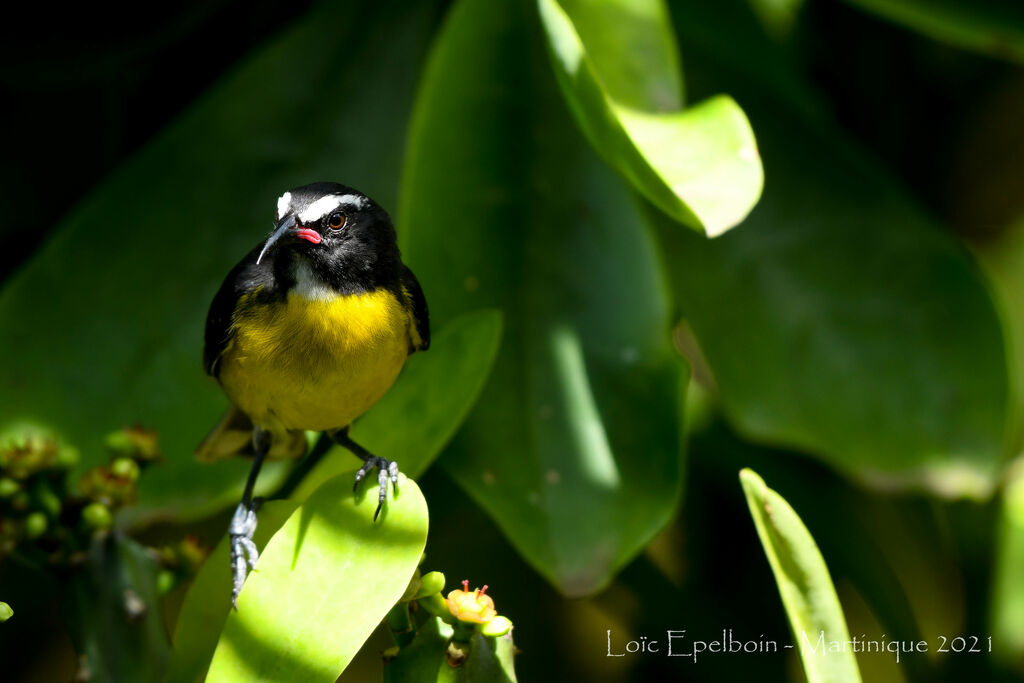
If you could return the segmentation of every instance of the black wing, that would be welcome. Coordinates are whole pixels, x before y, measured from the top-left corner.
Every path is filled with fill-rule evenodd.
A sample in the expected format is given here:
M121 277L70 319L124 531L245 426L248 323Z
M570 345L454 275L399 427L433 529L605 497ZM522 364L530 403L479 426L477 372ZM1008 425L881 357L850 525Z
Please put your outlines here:
M409 298L412 307L413 317L419 342L412 345L409 353L428 349L430 345L430 331L429 312L426 300L420 284L413 273L406 265L402 264L401 283Z
M212 301L206 321L203 358L204 370L210 375L216 378L219 372L219 360L234 334L233 322L238 305L243 296L257 294L261 299L275 296L276 289L270 258L261 264L255 264L263 245L258 245L230 271Z

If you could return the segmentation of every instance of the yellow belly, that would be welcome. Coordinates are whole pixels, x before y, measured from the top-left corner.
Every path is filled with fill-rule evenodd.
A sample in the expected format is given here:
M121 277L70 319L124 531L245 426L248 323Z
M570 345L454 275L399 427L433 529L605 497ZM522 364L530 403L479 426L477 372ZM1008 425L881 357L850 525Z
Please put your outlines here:
M291 292L286 303L248 307L242 302L235 320L233 339L222 356L219 380L231 400L257 424L270 429L331 430L347 426L379 400L395 381L407 358L410 342L410 315L391 292L380 290L371 293L310 300Z

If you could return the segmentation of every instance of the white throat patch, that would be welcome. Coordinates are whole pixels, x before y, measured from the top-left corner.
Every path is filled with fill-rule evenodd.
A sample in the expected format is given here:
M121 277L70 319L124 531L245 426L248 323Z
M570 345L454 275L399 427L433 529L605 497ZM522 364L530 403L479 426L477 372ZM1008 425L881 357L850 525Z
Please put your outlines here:
M325 283L310 269L309 265L300 259L296 262L294 274L296 282L292 292L301 297L308 300L328 300L336 297L337 293Z

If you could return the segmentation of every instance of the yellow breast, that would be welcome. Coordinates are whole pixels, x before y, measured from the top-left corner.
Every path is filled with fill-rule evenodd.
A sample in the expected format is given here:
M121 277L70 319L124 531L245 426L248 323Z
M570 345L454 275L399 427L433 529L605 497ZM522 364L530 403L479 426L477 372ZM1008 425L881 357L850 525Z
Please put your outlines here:
M267 305L249 305L243 299L238 306L232 341L222 356L219 379L229 397L260 426L290 429L329 430L346 426L374 404L390 388L404 364L409 351L411 315L391 291L379 290L370 293L307 298L292 291L286 301Z

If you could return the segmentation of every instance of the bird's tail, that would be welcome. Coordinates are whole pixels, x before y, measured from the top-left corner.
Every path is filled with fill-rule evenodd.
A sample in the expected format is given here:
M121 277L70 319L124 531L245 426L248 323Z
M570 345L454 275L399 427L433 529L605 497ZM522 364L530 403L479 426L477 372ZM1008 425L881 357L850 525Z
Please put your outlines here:
M196 455L199 460L209 462L235 456L253 456L254 452L252 439L254 426L252 420L233 404L224 416L196 448ZM292 431L271 428L270 450L267 457L273 459L296 458L301 457L306 451L308 445L305 432L300 430Z

